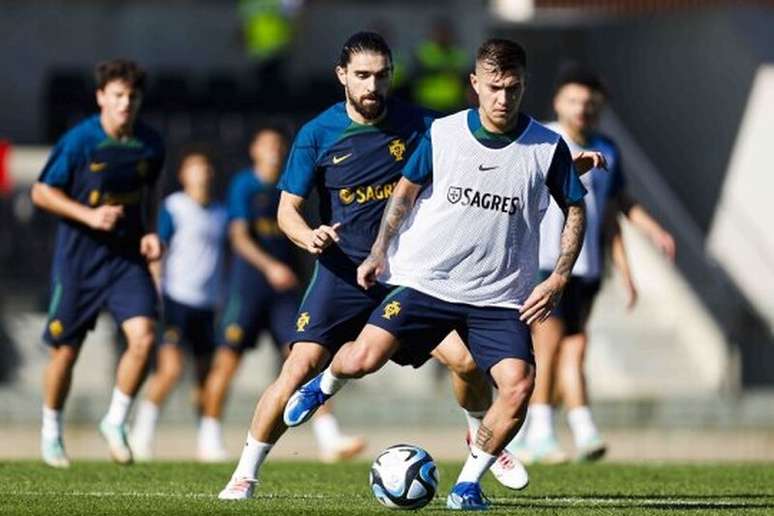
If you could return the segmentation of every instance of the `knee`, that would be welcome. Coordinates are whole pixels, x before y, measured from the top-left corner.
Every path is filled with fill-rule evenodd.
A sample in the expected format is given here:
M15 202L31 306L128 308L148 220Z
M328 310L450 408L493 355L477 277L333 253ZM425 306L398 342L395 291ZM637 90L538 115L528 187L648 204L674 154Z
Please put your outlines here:
M375 352L373 348L361 342L355 342L351 347L349 351L346 355L345 367L348 375L353 378L359 378L377 371L381 366L383 362L382 358Z
M474 360L470 354L465 354L454 358L454 360L448 363L448 366L451 371L458 376L467 381L483 379L483 375L477 366Z
M535 383L535 377L533 371L526 374L509 376L505 382L501 382L499 388L499 396L503 401L516 412L528 401L534 389Z
M78 355L78 349L71 346L67 346L63 345L55 349L52 355L52 361L66 367L72 367L75 363L77 359Z
M183 365L176 361L174 362L170 361L161 365L156 373L168 381L177 381L181 377L183 370Z
M152 330L148 330L129 337L127 344L127 352L139 357L148 357L153 348L155 340L154 334Z

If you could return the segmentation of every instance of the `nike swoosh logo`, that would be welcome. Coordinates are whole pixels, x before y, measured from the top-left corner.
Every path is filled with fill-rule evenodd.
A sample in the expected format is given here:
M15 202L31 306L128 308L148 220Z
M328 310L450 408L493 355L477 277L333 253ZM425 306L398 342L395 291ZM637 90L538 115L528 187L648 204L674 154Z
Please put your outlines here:
M334 165L340 164L342 162L352 156L352 153L350 153L340 156L333 156L332 161Z
M107 163L105 162L93 162L91 163L90 164L90 170L93 172L99 172L103 170L107 167Z
M481 171L486 171L493 170L499 168L499 166L486 167L482 165L479 165L478 169Z

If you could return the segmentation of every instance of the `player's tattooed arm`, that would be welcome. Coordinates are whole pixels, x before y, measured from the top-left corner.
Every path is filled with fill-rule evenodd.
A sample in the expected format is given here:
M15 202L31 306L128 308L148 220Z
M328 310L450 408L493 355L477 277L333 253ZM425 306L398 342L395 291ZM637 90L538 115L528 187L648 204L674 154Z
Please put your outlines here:
M562 292L569 279L583 243L586 222L585 205L582 201L568 207L565 218L565 222L561 238L561 251L554 270L549 277L535 287L520 309L521 314L520 319L528 324L535 322L541 322L546 320L561 297Z
M361 287L368 288L374 284L376 279L383 270L387 251L392 240L398 232L400 227L411 212L414 206L417 197L422 188L422 185L414 183L405 178L401 178L397 184L388 202L382 217L378 234L375 240L370 253L358 269L358 282Z
M554 270L554 273L569 279L573 267L577 259L581 249L585 232L586 219L585 214L585 206L583 202L569 206L565 219L565 222L561 237L561 251Z

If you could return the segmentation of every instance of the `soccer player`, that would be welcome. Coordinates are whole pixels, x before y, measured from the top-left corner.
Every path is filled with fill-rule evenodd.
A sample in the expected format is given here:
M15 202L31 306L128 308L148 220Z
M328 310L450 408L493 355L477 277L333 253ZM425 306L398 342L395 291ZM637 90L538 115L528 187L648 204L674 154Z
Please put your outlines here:
M68 131L56 145L31 193L33 202L39 207L60 217L52 269L52 295L44 337L51 348L50 359L44 374L44 397L41 442L43 460L51 466L66 467L70 464L62 440L62 410L69 390L73 368L86 333L93 328L100 310L106 307L126 335L128 347L119 360L110 408L98 427L108 444L114 461L125 465L133 461L124 426L133 397L141 385L145 365L154 343L154 323L157 307L157 296L147 263L161 258L161 244L157 235L148 229L149 212L155 203L154 187L163 163L164 149L159 134L137 119L146 75L135 62L114 59L96 66L96 99L101 111Z
M284 424L293 427L305 421L350 378L359 378L380 369L394 353L412 352L420 343L433 342L454 329L463 336L479 368L487 373L500 392L480 426L461 474L446 501L450 509L479 510L489 507L480 489L480 479L521 426L534 382L534 365L529 325L546 318L560 296L582 244L585 217L584 192L568 148L559 135L518 111L525 86L526 56L521 46L509 40L489 39L479 48L471 83L478 96L480 108L467 110L436 120L405 167L382 218L379 233L366 260L356 270L359 285L377 289L377 278L396 287L373 312L356 341L346 344L337 352L328 368L294 393L284 411ZM536 285L538 266L539 223L550 194L567 215L562 237L561 254L550 277Z
M297 136L279 186L283 190L278 213L279 226L295 244L318 257L312 279L301 303L293 330L293 346L278 378L263 394L257 405L240 460L230 481L218 496L222 499L242 500L252 496L259 470L272 447L286 430L282 420L282 411L294 390L319 371L342 344L356 337L373 309L381 304L389 290L384 284L365 290L357 285L356 267L367 255L376 235L384 208L405 165L431 121L427 112L388 96L391 73L391 51L382 37L375 33L361 32L350 37L344 45L336 71L339 81L345 89L346 101L336 104L305 125ZM459 338L450 329L434 342L425 341L393 358L397 363L419 367L429 358L429 352L445 337L445 341L432 352L434 356L450 367L455 378L455 393L467 411L469 427L477 428L480 422L475 411L486 410L490 404L491 388L481 376ZM512 488L523 488L528 481L525 469L506 453L491 469L500 482ZM322 225L311 228L303 215L304 201L315 187L319 193Z
M229 387L245 352L254 346L261 331L268 330L281 356L287 356L289 343L294 339L295 318L299 300L298 281L292 267L292 245L279 228L276 219L280 193L276 187L287 153L287 138L278 128L264 128L254 133L249 150L253 166L236 174L231 183L229 197L229 234L234 255L231 268L228 299L219 326L219 346L206 382L203 397L203 415L200 428L199 455L202 460L219 461L227 459L220 422ZM343 435L334 416L327 409L313 422L322 461L331 462L350 458L364 449L365 443L361 438Z
M154 435L161 407L183 372L186 350L194 358L197 383L197 413L201 408L201 389L209 369L215 345L214 316L220 288L226 232L227 216L225 207L212 199L213 166L207 155L196 151L186 154L181 161L178 177L182 190L169 195L163 202L159 211L157 227L159 236L167 249L159 274L163 303L163 328L161 344L157 352L156 370L148 380L146 397L139 405L130 437L130 443L136 460L152 460Z
M535 391L531 399L527 428L509 448L526 462L558 463L567 459L558 443L553 426L553 396L557 389L567 411L567 420L573 435L577 461L599 460L605 454L606 448L590 412L583 364L588 341L586 326L600 283L603 264L603 233L609 233L614 264L621 271L631 307L636 301L636 288L630 273L617 220L621 212L670 258L674 258L675 246L673 238L637 203L625 192L620 153L612 140L596 130L597 123L607 95L604 85L596 74L578 65L572 65L561 70L555 90L554 104L557 120L548 126L562 135L573 152L596 150L605 155L609 171L597 169L584 176L583 181L586 187L587 229L582 250L560 302L546 321L532 327L538 366ZM564 216L556 203L551 203L541 224L540 275L547 275L560 252L560 236Z

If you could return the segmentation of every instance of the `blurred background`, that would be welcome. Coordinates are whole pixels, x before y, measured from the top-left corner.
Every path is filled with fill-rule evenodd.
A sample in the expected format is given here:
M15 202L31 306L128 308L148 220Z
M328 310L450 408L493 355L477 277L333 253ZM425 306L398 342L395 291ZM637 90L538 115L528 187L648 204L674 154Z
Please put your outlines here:
M233 172L248 163L247 146L252 129L264 122L280 123L292 130L344 95L332 71L342 43L351 33L368 28L384 34L396 56L395 94L446 112L468 106L467 78L477 44L490 35L512 38L526 46L530 80L522 109L539 119L551 120L552 86L560 65L569 60L585 63L603 75L611 95L601 128L620 145L630 192L676 237L678 253L674 264L665 259L637 231L624 224L624 234L641 301L633 311L626 311L624 290L614 274L606 283L593 311L587 369L594 410L610 445L610 459L774 459L774 306L774 236L770 233L774 172L768 153L774 136L774 1L448 0L358 2L353 0L168 0L164 2L102 0L38 1L4 0L0 20L0 67L5 73L0 85L0 436L0 457L37 456L42 369L47 355L40 338L44 326L55 219L33 208L28 195L53 143L72 125L96 110L92 72L95 62L117 56L135 59L149 70L149 84L141 116L164 135L169 148L163 190L172 192L181 150L192 144L205 145L216 157L220 195ZM464 419L452 400L447 374L428 364L418 372L389 366L375 377L348 387L337 400L341 424L371 436L374 444L396 442L397 427L449 443L451 456L461 456ZM116 356L115 327L105 316L85 343L66 410L71 455L89 456L94 424L108 400ZM279 360L271 344L247 355L225 414L232 435L227 444L237 450L257 397L276 372ZM162 416L170 443L159 456L192 455L195 431L187 387L180 387ZM303 429L279 448L288 456L310 454L315 446ZM433 59L433 44L448 49L442 64Z

